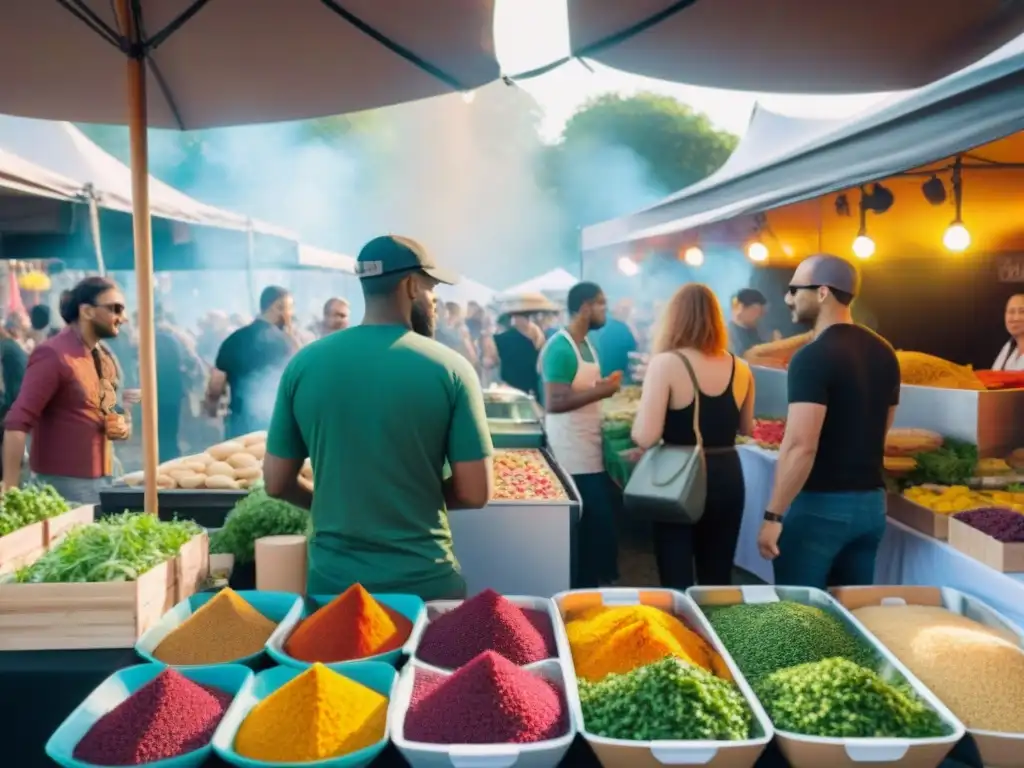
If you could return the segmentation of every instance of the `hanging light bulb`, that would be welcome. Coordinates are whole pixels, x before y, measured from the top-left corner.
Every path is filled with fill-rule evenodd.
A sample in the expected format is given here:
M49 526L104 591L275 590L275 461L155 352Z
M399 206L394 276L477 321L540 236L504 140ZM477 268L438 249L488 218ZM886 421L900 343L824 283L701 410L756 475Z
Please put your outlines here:
M768 248L761 242L759 240L755 240L748 245L747 251L747 255L750 260L754 262L763 262L767 260L769 255Z
M618 268L625 276L632 277L637 275L639 271L639 266L631 258L624 256L618 260Z
M863 229L853 241L852 248L853 252L856 257L862 259L868 259L875 253L876 247L875 242L868 236Z
M943 237L943 244L950 252L959 253L964 251L971 245L971 234L961 221L955 220L946 230Z
M704 262L704 254L701 248L696 246L692 246L687 248L684 254L684 260L686 264L695 267L701 266Z
M475 91L470 90L462 92L462 99L464 103L469 104L473 103L475 96Z

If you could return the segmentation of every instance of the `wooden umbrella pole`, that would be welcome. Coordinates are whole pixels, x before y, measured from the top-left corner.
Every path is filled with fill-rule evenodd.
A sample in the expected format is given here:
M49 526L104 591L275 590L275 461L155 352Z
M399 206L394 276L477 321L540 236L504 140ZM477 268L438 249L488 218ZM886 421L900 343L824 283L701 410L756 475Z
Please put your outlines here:
M129 57L127 67L130 148L132 183L135 268L137 291L140 381L142 393L142 434L144 481L144 510L151 514L158 514L157 466L159 461L158 448L157 387L153 301L153 266L151 221L149 196L146 79L146 66L144 58ZM139 37L134 18L129 7L129 0L117 0L122 29L130 40L137 41Z

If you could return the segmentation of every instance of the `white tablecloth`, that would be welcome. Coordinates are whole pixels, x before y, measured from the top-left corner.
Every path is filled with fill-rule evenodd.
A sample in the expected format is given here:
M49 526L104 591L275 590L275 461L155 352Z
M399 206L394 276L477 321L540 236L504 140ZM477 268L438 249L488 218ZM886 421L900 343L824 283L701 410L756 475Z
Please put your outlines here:
M890 519L878 556L876 568L876 584L891 584L947 586L975 596L1003 614L1020 626L1024 628L1024 574L1002 574L937 540ZM777 453L750 446L741 446L739 451L743 468L746 496L743 521L735 557L736 565L770 584L774 580L770 563L762 558L757 549L757 537L774 479Z

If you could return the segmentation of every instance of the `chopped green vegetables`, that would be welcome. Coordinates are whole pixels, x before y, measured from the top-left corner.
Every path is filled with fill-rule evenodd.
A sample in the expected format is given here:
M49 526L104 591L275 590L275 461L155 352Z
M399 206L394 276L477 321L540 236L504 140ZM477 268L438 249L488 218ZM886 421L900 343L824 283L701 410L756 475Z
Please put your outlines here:
M915 455L918 466L906 476L906 482L913 485L929 484L948 485L964 485L974 476L979 457L976 445L962 441L946 438L942 446L935 450Z
M0 536L4 536L34 523L62 514L72 507L63 499L51 485L41 485L22 488L12 488L5 492L0 500Z
M303 535L309 532L311 520L308 512L287 502L270 497L261 486L257 486L238 502L225 518L224 525L211 539L211 553L230 554L234 556L236 565L253 562L255 557L255 542L258 538L277 535Z
M948 731L939 716L907 688L889 684L877 674L846 659L832 658L783 669L768 675L754 685L754 689L776 727L781 730L812 736L838 738L925 738L943 736Z
M192 521L161 522L154 515L125 513L70 530L62 541L29 566L18 571L15 578L21 583L53 583L130 581L175 555L182 546L203 530Z
M750 737L753 718L747 703L734 684L675 657L668 657L660 661L637 668L625 674L612 674L595 683L579 679L579 691L584 727L589 733L604 737L637 741L662 740L742 740Z
M852 633L839 618L819 608L790 601L779 601L770 603L709 606L703 608L713 628L747 679L752 682L779 669L833 657L848 658L856 662L873 666L877 655L867 642Z

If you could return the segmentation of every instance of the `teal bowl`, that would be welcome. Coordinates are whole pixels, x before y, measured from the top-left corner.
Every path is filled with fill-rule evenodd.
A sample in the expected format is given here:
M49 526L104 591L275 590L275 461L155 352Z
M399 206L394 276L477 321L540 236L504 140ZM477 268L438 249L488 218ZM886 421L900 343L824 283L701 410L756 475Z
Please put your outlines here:
M166 666L162 664L141 664L119 670L105 680L70 714L52 735L45 745L45 751L48 757L65 768L97 768L96 764L83 762L72 757L75 747L98 720L156 677ZM185 677L195 682L217 688L236 697L243 691L250 688L254 676L249 668L239 665L217 665L188 667L177 670ZM212 750L209 744L201 748L177 757L147 763L145 768L197 768L210 758Z
M413 626L409 638L401 648L388 652L357 660L334 662L327 665L333 667L365 662L378 662L398 666L403 656L411 654L416 637L420 634L419 630L427 621L426 607L423 600L414 595L381 593L372 595L377 601L409 619ZM308 617L337 597L337 595L317 595L308 597L301 605L294 606L292 610L268 640L266 647L267 653L276 663L290 667L304 669L310 667L311 663L291 657L285 650L287 640L298 625L300 621Z
M381 740L373 745L344 756L309 762L267 762L244 757L235 752L234 745L238 730L254 706L306 670L294 667L280 666L260 672L248 680L223 718L211 741L212 749L223 761L241 768L361 768L373 762L387 746L390 736L390 715ZM390 710L397 679L397 671L383 662L361 662L325 665L330 669L387 697Z
M214 592L204 592L195 594L180 602L140 637L135 646L136 653L147 662L165 664L153 655L154 651L169 634L183 623L200 607L211 600L218 593ZM279 625L292 614L293 609L301 609L302 599L294 593L276 592L263 592L255 590L237 591L238 595L268 619ZM240 658L215 663L253 665L260 659L265 649L265 645L259 652ZM180 669L205 665L168 665Z

